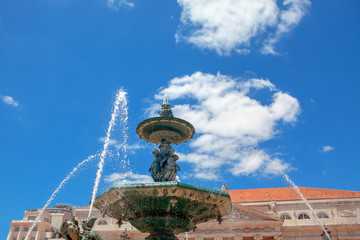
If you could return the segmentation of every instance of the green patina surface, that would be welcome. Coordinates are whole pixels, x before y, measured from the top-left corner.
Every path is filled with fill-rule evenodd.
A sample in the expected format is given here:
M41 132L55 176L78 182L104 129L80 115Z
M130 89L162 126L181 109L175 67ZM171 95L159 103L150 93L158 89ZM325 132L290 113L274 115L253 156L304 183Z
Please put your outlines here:
M116 189L135 189L142 188L171 187L182 187L193 190L200 191L210 194L221 195L219 196L231 197L228 193L216 190L209 189L192 185L190 184L180 182L170 181L168 182L164 182L144 183L134 183L122 184L114 185L107 190L97 196L96 199L100 197L110 191Z
M148 232L152 234L146 239L176 239L175 234L189 231L195 228L196 224L216 219L221 223L221 218L231 212L231 203L229 193L203 188L180 182L157 182L155 183L137 183L117 185L113 186L103 193L97 196L94 206L108 215L120 221L128 221L135 227L142 232Z

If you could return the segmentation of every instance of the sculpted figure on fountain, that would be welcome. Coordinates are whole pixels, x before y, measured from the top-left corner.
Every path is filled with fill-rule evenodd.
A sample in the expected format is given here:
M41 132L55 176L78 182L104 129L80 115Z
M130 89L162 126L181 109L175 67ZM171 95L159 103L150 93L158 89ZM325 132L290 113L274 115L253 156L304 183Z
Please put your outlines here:
M92 218L85 221L82 221L82 225L83 231L81 232L79 227L78 225L78 221L73 218L74 219L64 221L62 225L61 226L60 230L66 240L102 240L102 239L96 232L91 230L94 225L96 218Z
M160 151L156 149L152 151L153 155L154 155L154 159L150 168L149 171L151 175L155 182L174 181L177 175L177 171L180 171L180 167L178 166L176 162L179 158L178 155L174 154L176 150L172 149L171 145L164 141L159 147Z
M151 166L150 167L149 171L151 174L151 175L155 182L158 182L161 178L161 173L160 164L162 160L162 159L160 155L160 151L156 149L152 151L153 156L154 154L154 159Z
M171 154L167 159L166 163L164 166L164 174L163 181L174 181L177 175L177 171L180 171L180 167L176 164L176 162L179 158L178 155L172 153L176 152L172 149L171 148L172 152Z

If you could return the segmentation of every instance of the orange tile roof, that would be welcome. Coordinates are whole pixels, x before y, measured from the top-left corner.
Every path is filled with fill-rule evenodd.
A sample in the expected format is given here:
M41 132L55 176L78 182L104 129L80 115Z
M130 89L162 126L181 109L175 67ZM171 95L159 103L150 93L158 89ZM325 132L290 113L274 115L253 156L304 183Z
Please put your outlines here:
M297 200L301 199L293 187L283 187L281 188L271 188L255 189L233 190L228 190L228 192L231 197L232 202L259 202L277 200L275 201ZM360 192L343 190L324 189L316 188L303 187L299 187L300 191L306 199L326 199L349 198L360 198Z

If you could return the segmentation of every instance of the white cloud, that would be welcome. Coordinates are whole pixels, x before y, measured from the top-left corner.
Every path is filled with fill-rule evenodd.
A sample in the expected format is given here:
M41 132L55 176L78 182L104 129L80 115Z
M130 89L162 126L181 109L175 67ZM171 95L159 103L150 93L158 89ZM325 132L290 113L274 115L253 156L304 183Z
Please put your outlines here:
M130 172L122 173L114 173L110 175L105 177L104 180L107 182L114 184L134 183L144 183L153 182L153 180L151 177L151 176L139 174L134 173L129 171Z
M187 162L195 166L192 176L205 179L212 179L217 178L217 169L224 166L232 175L263 174L277 174L268 164L275 162L277 166L283 169L289 168L289 164L277 159L273 159L263 150L258 148L259 143L273 138L279 130L279 123L295 123L300 110L299 101L287 93L279 91L269 80L259 79L250 79L241 81L219 73L215 75L196 72L196 73L171 80L168 87L161 89L155 98L160 100L166 94L169 100L189 98L194 100L194 104L174 105L173 110L175 116L185 119L193 124L197 133L197 137L189 143L192 150L189 154L180 154L180 161ZM255 99L250 97L249 94L259 90L266 91L272 95L270 104L266 105ZM203 174L204 170L208 174Z
M108 0L108 4L109 8L114 9L112 10L117 10L122 7L126 7L131 8L135 7L135 4L133 2L125 0Z
M274 48L274 46L283 36L291 31L295 27L299 24L301 20L307 12L309 7L311 4L310 0L283 0L283 4L286 9L280 12L280 19L276 27L275 33L266 40L263 47L262 52L265 54L277 54Z
M1 100L5 103L14 107L18 107L19 104L17 100L16 102L11 96L4 96L0 95Z
M202 49L208 49L216 51L220 55L227 55L233 52L240 54L249 54L251 45L259 43L262 45L262 53L267 54L276 54L274 47L275 43L285 34L291 31L301 20L306 13L308 8L311 4L309 0L284 0L282 5L278 6L276 0L195 0L177 0L182 9L181 16L181 24L175 36L177 41L185 41L193 44Z
M323 146L321 150L323 152L327 152L335 150L334 149L334 147L330 146L326 145L328 146Z

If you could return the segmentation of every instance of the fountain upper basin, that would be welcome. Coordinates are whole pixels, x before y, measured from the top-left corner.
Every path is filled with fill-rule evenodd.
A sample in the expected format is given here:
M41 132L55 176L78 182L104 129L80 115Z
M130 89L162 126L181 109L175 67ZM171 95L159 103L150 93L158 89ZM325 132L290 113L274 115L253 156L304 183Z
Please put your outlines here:
M194 136L195 130L193 126L188 122L182 119L177 118L173 117L156 117L145 120L138 125L136 130L138 135L143 139L147 141L147 142L151 142L157 144L161 144L164 140L170 144L179 144L183 142L186 142Z

